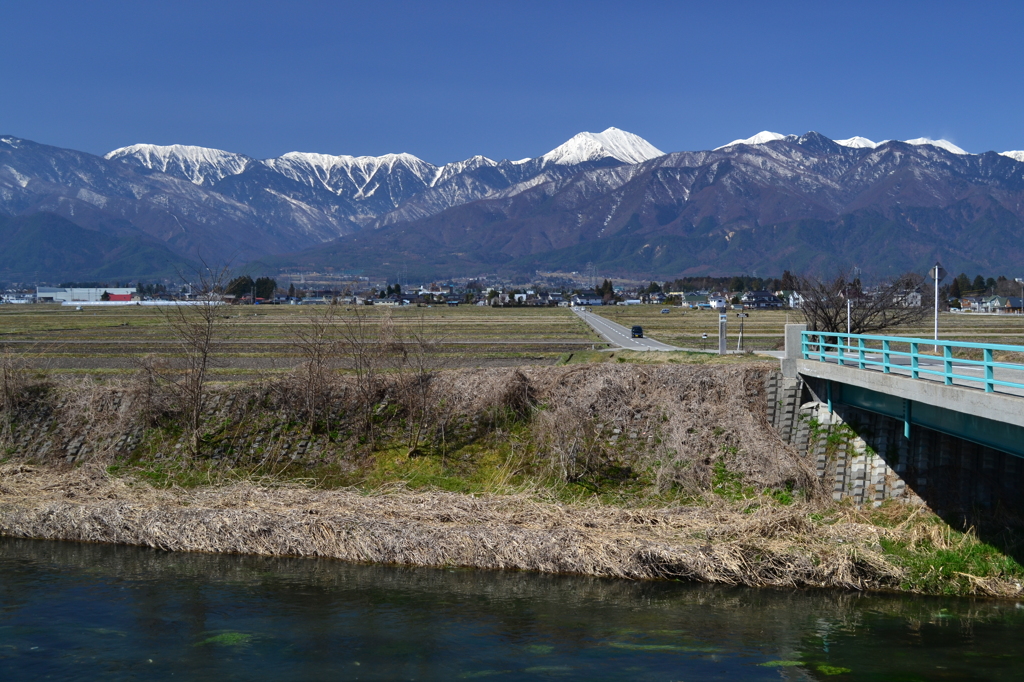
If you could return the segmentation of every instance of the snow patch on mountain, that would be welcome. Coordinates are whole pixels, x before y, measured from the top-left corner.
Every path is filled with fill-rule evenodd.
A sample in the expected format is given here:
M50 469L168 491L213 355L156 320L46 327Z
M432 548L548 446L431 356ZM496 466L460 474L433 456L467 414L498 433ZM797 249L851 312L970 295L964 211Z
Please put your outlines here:
M788 136L769 131L763 131L753 136L745 139L737 139L725 145L715 148L716 151L740 144L755 145L760 145L772 141L786 139Z
M952 153L960 155L967 155L968 152L948 141L943 139L935 140L924 137L904 141L908 144L915 145L930 145L944 149Z
M217 149L186 145L168 145L136 144L114 150L105 155L105 159L129 161L155 171L184 176L193 183L199 185L209 185L217 182L225 177L243 172L252 159L244 155Z
M664 153L639 136L613 127L609 128L600 133L581 132L563 144L540 157L542 165L573 165L605 158L611 158L630 164L638 163L662 156Z
M435 179L430 184L433 186L463 172L471 171L483 167L489 167L498 166L497 162L481 155L477 155L462 161L449 163L442 167L436 175Z
M999 154L1008 157L1020 162L1024 162L1024 151L1020 150L1015 150L1013 151L1008 151L1002 152Z
M867 138L859 136L855 136L853 137L841 140L834 140L835 143L841 146L853 148L876 148L885 141L877 143Z
M369 182L382 171L389 174L399 169L407 170L428 186L436 180L440 169L410 154L387 154L379 157L367 156L332 155L306 152L289 152L277 158L264 160L266 165L285 176L298 181L310 183L314 177L322 184L339 195L346 190L346 180L355 185L358 190L356 197L371 196L376 187L368 189Z

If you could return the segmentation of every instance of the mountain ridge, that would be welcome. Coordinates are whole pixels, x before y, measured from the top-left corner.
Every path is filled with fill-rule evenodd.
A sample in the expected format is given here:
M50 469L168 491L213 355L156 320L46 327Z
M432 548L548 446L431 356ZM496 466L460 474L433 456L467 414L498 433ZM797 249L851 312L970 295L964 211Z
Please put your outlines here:
M101 157L0 135L0 213L11 217L50 212L94 232L164 244L167 258L259 263L258 267L316 267L386 272L397 258L422 267L425 277L437 266L477 274L492 269L507 271L594 262L604 267L648 269L654 275L785 267L789 264L866 261L871 254L836 232L848 229L899 249L902 255L875 259L881 268L918 267L920 258L939 257L990 268L1015 257L1024 208L1024 152L970 154L944 140L874 141L859 136L836 141L813 131L799 136L765 132L712 150L665 153L634 134L610 127L601 133L581 133L533 159L496 161L480 155L437 167L408 153L365 157L297 152L262 160L228 151L185 145L129 145ZM951 240L965 224L981 231L957 249ZM999 235L1007 244L995 249L987 235ZM810 224L826 235L816 241ZM867 273L875 266L856 262ZM828 249L844 250L826 257Z

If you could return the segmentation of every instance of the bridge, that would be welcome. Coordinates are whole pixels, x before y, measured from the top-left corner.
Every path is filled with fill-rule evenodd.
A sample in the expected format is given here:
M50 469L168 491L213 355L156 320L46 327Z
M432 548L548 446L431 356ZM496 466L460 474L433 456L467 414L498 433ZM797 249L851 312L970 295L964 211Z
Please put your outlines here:
M780 373L769 381L769 417L784 438L813 457L822 481L831 485L834 499L876 504L894 498L921 502L973 524L979 510L1010 512L1024 522L1024 432L1024 346L808 331L805 325L786 325L786 345Z

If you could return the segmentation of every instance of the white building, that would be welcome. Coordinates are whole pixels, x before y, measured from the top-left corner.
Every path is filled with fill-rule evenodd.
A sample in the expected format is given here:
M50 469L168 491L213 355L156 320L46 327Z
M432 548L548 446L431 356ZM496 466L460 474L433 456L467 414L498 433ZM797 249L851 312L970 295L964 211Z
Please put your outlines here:
M109 300L131 300L132 295L136 293L136 288L132 287L126 288L111 287L107 288L71 288L49 287L37 287L36 297L38 302L98 302L103 300L104 293L108 294Z
M711 308L715 310L726 310L728 306L728 301L725 297L716 295L708 296L708 302Z

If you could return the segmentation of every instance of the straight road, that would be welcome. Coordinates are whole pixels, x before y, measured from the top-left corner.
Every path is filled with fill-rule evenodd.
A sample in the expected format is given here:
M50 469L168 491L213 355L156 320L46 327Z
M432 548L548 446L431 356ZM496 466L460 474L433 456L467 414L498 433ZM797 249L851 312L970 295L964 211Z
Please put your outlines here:
M637 339L632 338L630 328L615 323L582 308L571 309L592 328L599 335L609 343L624 349L640 351L676 351L682 349L646 337Z

